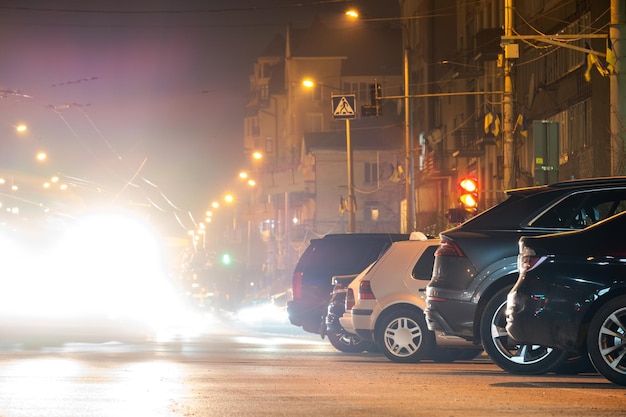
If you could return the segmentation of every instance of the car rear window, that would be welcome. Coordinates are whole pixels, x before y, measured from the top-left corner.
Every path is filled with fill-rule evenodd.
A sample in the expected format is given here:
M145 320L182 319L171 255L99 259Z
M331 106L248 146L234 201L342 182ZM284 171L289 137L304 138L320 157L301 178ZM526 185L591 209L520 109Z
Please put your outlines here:
M336 239L338 240L330 239L326 240L312 241L310 246L300 260L299 269L303 270L315 267L323 267L329 269L345 270L347 266L354 267L355 272L360 272L372 262L377 259L382 252L390 246L391 241L360 239L352 240Z
M429 281L431 279L434 262L435 259L434 254L438 246L434 245L427 247L422 255L418 260L415 265L412 272L412 277L413 279Z

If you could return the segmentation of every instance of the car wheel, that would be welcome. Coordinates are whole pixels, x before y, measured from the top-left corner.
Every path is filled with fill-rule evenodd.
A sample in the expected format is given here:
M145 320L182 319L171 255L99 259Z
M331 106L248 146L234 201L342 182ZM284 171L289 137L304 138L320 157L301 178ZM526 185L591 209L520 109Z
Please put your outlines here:
M505 329L506 323L505 311L506 305L506 297L511 287L507 287L497 293L488 301L480 320L480 328L481 340L484 349L494 363L504 370L513 374L524 375L533 375L547 373L557 368L567 360L568 356L567 352L539 345L519 344L509 336Z
M591 320L587 336L587 346L590 358L594 366L601 375L613 382L620 385L626 385L626 296L622 296L609 301L600 308Z
M363 339L356 335L350 334L345 332L339 333L334 332L326 335L333 347L342 352L349 353L359 353L364 351L368 351L372 350L372 343Z
M435 338L434 333L428 330L425 320L424 315L420 310L407 308L400 308L391 311L383 315L379 320L377 327L376 341L379 347L385 355L393 362L406 363L414 363L429 357L435 345Z

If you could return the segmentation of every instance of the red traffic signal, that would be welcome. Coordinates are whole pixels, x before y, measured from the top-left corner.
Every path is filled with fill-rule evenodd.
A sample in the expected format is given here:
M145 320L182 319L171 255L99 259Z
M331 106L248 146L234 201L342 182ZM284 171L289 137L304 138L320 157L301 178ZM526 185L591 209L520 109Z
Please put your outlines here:
M468 210L476 210L478 206L478 183L476 178L468 177L462 179L459 183L461 190L460 201L464 206Z

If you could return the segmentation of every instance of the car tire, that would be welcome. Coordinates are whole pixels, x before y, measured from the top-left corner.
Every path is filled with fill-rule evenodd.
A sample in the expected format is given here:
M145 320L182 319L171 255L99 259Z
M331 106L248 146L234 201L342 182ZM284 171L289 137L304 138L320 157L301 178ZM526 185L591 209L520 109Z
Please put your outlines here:
M403 363L416 363L423 359L430 357L431 352L436 346L434 333L428 330L425 320L423 312L417 309L413 309L404 307L395 309L388 312L381 316L376 327L376 341L379 347L388 359L394 362Z
M358 353L372 350L374 344L355 335L344 332L340 333L334 332L332 333L326 334L332 346L338 350L345 353Z
M568 358L567 352L539 345L521 345L509 336L505 329L506 323L505 311L507 295L511 287L506 287L495 294L487 303L480 320L480 329L481 341L484 349L494 363L504 370L516 375L535 375L550 372L562 365Z
M626 342L625 338L626 326L626 296L621 296L609 301L597 311L592 318L589 327L587 335L587 346L590 358L594 366L599 373L607 379L616 384L621 385L626 385Z
M460 360L471 360L475 358L480 355L484 351L481 349L472 349L450 348L435 348L431 353L430 357L434 362L443 363L449 363Z

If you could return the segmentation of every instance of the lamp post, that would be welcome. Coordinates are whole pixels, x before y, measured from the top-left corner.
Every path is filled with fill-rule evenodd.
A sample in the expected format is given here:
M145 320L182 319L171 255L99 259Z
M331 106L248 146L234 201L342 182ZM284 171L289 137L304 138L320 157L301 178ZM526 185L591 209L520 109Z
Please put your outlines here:
M414 160L411 115L409 55L410 51L408 47L403 51L403 67L404 95L396 98L402 98L404 102L404 115L405 173L406 223L407 233L416 231L416 212L415 210L416 196L414 184ZM383 18L360 18L358 11L351 9L346 12L346 16L353 20L357 19L365 22L398 21L412 20L432 16L419 16ZM408 29L403 25L404 36L408 39Z
M409 49L405 47L403 60L404 90L404 123L405 145L405 166L406 170L405 187L405 193L407 204L407 231L410 233L416 230L415 195L414 178L414 162L413 145L410 118L410 96Z
M348 232L353 233L356 231L355 226L355 213L353 177L353 167L352 162L353 158L351 142L350 129L350 118L345 118L346 140L347 159L348 181Z

